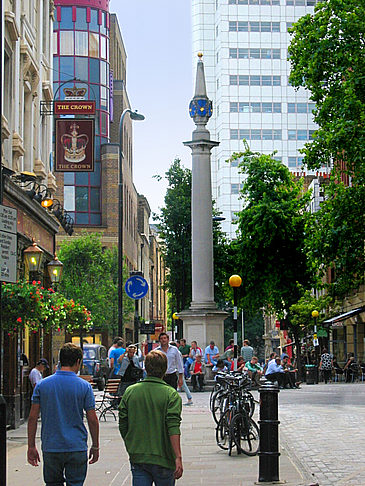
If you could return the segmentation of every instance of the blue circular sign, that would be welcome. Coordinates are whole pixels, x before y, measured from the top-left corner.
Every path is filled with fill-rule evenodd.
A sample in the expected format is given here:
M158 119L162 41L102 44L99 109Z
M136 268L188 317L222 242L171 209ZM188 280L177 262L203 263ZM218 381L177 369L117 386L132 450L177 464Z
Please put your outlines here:
M137 300L143 298L148 292L149 287L147 281L143 277L138 275L134 275L127 280L125 284L125 290L127 295L132 299Z

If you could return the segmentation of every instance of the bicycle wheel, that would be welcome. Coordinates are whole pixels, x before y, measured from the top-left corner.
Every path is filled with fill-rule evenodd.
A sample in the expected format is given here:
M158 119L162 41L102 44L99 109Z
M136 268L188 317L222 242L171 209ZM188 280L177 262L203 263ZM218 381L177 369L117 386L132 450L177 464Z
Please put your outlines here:
M229 410L227 410L220 419L216 428L216 440L217 444L221 449L226 450L230 450L232 446L232 439L230 431L231 413L233 413Z
M212 407L211 409L214 421L218 424L219 421L225 411L227 407L227 393L223 390L219 390L215 396L213 400Z
M241 413L238 413L233 417L230 425L231 429L231 434L234 440L236 446L239 451L249 456L253 456L257 454L259 447L259 429L255 421L246 415Z
M247 399L250 406L249 416L252 417L254 413L255 409L255 400L253 396L249 391L247 394Z

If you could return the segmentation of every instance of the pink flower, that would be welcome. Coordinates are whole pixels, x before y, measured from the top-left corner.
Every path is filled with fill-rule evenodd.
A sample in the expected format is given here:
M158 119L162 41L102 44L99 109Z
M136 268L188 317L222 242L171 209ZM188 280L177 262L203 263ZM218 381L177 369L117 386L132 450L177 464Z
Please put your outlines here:
M41 281L38 281L37 284L40 285L41 283Z
M17 322L21 323L22 321L21 317L19 317L18 319L17 317Z
M33 285L36 285L37 283L34 279L32 282Z

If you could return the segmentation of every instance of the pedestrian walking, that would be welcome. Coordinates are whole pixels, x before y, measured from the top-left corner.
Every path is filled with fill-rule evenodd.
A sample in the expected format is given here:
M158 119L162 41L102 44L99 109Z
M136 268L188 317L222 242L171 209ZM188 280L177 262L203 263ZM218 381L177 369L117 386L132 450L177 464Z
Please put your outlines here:
M161 332L159 338L160 345L155 349L161 351L166 355L168 361L168 365L166 373L163 379L167 383L172 386L176 391L177 387L181 388L183 384L183 375L184 371L182 357L177 347L169 344L169 337L167 333ZM180 378L176 377L178 372L179 377Z
M67 343L62 346L59 355L61 369L54 374L42 380L36 385L32 398L32 404L28 420L28 449L27 454L28 462L34 466L39 466L40 456L35 443L38 417L40 412L42 416L41 435L41 443L43 458L43 475L46 486L63 485L65 481L68 486L82 486L86 477L88 460L87 432L83 420L83 415L85 411L92 442L89 454L89 464L97 462L99 457L99 424L95 409L94 395L90 384L78 376L83 355L81 348L72 343Z
M122 339L116 342L116 347L112 350L111 351L110 355L109 360L111 371L111 373L110 378L114 379L121 378L118 374L120 369L121 363L119 362L119 358L125 354L126 350L123 346L124 343Z
M155 484L157 486L173 486L183 473L183 468L180 444L181 399L178 393L162 379L168 368L168 359L165 353L154 349L146 356L145 367L147 374L146 379L128 388L125 392L119 406L119 429L129 455L133 480L133 486L143 486Z
M322 351L322 355L321 355L319 367L322 372L323 378L325 382L326 385L329 380L331 383L331 377L333 365L333 357L330 353L329 355L327 348L323 348Z
M187 399L187 402L183 404L185 405L183 406L189 406L193 405L193 401L191 393L186 383L184 373L185 375L185 368L184 370L182 386L182 387L177 389L178 392L184 391L186 395ZM177 347L177 344L171 340L170 345L173 346ZM180 349L179 347L179 352L181 353Z
M117 345L118 341L122 341L124 344L123 338L118 336L113 339L113 343L108 350L108 360L110 359L110 355L113 350L117 348ZM109 367L110 365L110 360L109 362Z
M48 361L44 358L41 358L37 363L36 365L31 371L29 375L29 379L31 383L33 388L43 379L43 374L46 369L49 369Z
M143 377L143 373L138 356L136 354L136 345L130 344L127 348L126 353L120 356L118 360L120 367L117 375L121 377L121 382L119 386L118 395L122 396L127 388L131 385L139 381Z

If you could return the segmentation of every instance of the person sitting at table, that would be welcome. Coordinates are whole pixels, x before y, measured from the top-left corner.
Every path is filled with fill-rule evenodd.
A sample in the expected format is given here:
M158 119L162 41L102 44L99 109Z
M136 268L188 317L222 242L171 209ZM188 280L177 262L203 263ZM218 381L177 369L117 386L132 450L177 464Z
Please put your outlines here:
M283 367L282 368L281 359L278 355L275 359L269 362L266 373L265 374L266 379L273 382L277 382L280 388L284 388L285 379L285 375Z

